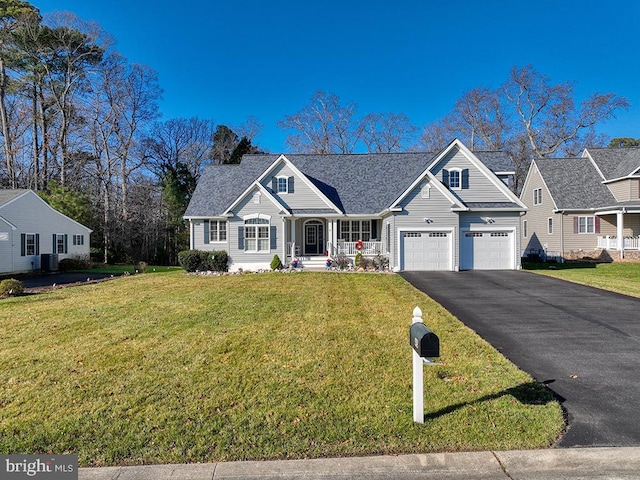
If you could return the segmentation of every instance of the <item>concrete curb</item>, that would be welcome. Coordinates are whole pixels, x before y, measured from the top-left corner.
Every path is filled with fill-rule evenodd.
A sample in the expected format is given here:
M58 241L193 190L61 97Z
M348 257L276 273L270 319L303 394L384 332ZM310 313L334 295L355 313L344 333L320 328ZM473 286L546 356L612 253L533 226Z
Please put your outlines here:
M586 479L628 480L640 478L640 448L606 448L598 448L489 452L446 453L282 461L256 461L201 464L136 466L126 467L80 468L79 480L241 480L254 479L271 480L386 479L409 480L417 479L442 480L541 480Z

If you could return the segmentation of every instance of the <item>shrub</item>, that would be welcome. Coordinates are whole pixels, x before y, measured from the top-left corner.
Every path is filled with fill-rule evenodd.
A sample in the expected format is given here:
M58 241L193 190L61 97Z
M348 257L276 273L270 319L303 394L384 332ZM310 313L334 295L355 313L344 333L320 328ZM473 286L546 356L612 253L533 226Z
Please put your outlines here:
M362 253L358 252L355 257L354 262L355 267L360 268L366 268L366 260Z
M141 261L136 264L135 269L137 273L145 273L148 266L147 262Z
M336 255L332 257L333 263L338 269L348 269L350 266L350 261L348 257L346 255L342 254L336 254Z
M210 271L226 272L228 269L228 255L226 251L217 251L187 250L178 253L178 260L181 267L188 272L203 271Z
M71 257L63 259L58 262L58 269L63 272L77 270L82 270L91 267L91 261L87 258L78 256L76 257Z
M278 255L276 254L271 262L270 266L272 270L279 270L283 268L283 265Z
M19 280L13 279L5 279L0 282L0 296L16 296L20 295L24 293L24 288L23 284Z

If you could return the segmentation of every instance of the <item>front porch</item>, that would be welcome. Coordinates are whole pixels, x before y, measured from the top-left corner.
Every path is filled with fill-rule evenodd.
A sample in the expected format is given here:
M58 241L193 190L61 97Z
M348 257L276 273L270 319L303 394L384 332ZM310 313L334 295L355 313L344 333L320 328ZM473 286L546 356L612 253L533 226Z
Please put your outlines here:
M597 248L601 249L612 250L640 250L640 236L630 237L623 237L623 243L621 246L617 236L605 235L607 236L597 236Z
M321 257L324 260L342 255L352 260L359 253L366 257L373 257L383 254L383 243L378 237L381 227L379 219L344 220L331 218L284 218L284 229L286 241L283 246L284 250L282 253L286 263L291 263L295 258L309 263L313 260L319 262Z

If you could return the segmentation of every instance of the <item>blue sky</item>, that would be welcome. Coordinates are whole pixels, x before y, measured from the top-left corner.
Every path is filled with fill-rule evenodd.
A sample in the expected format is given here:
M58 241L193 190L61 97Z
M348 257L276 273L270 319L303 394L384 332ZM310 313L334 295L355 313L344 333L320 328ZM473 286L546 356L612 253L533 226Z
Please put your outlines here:
M640 137L640 37L637 24L640 14L640 3L635 0L539 0L533 1L471 0L325 0L321 3L297 0L213 0L209 1L123 0L32 0L44 15L55 10L72 11L85 20L95 20L117 40L116 49L134 63L146 64L157 70L164 93L161 109L164 119L196 116L233 126L254 115L265 127L254 143L272 152L286 151L285 136L275 122L301 109L318 89L338 95L343 103L356 102L359 115L376 112L406 113L414 124L421 126L445 116L464 92L478 86L496 87L506 80L512 67L530 64L556 82L570 81L576 83L575 93L578 100L593 92L613 92L628 99L632 107L598 129L611 137Z

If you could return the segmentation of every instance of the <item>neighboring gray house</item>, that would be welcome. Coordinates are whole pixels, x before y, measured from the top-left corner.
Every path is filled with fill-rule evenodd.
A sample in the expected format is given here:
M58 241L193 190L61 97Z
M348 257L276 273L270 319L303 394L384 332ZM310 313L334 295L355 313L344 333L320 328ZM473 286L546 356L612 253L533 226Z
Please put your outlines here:
M413 153L343 155L284 154L280 155L245 155L240 165L211 165L204 171L185 214L190 223L191 249L226 250L230 257L230 269L254 270L267 268L276 253L286 264L296 257L305 265L322 265L328 257L343 254L353 258L360 251L365 255L385 255L393 270L516 269L520 267L519 243L520 215L527 209L492 170L492 162L497 165L494 170L506 177L512 174L507 157L499 152L471 152L457 139L437 154Z
M50 206L32 190L0 189L0 274L23 272L38 270L46 266L42 263L43 255L56 255L58 260L76 256L89 256L89 239L91 230L57 211Z
M561 259L593 258L616 259L627 257L639 257L640 238L640 148L588 148L577 158L547 158L535 159L531 165L520 198L528 206L528 212L522 218L522 255L534 254Z

